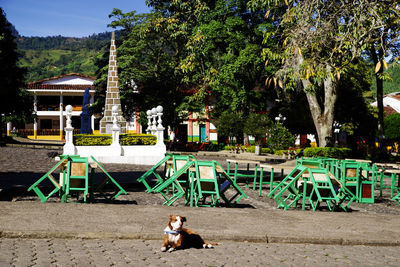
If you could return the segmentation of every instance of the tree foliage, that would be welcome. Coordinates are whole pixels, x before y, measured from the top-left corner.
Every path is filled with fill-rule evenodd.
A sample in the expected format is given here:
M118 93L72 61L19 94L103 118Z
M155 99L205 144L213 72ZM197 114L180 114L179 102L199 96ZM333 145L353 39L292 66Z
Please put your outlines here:
M254 10L266 10L266 17L273 17L276 22L276 32L266 31L264 41L272 38L277 40L277 45L272 49L265 49L264 54L267 61L280 66L280 70L274 76L267 79L267 84L272 84L279 87L288 89L300 86L305 90L312 117L317 130L320 146L326 146L332 134L332 126L334 118L334 108L336 103L338 87L341 77L351 69L355 59L359 58L370 46L372 42L376 41L376 37L373 33L374 29L385 26L385 21L380 15L380 10L386 8L398 13L396 3L389 1L374 1L360 0L355 2L351 1L291 0L280 1L276 0L251 0L249 6Z
M273 125L273 126L269 128L266 134L266 147L267 147L273 150L277 150L288 149L289 147L293 147L295 143L295 139L296 139L294 135L290 133L291 132L280 123L278 122Z
M136 105L143 110L159 104L164 105L167 125L177 125L192 111L206 113L205 106L213 105L211 117L217 119L225 110L242 113L247 116L251 110L262 110L266 93L263 90L264 63L260 57L262 49L262 33L259 28L263 20L263 13L250 13L246 8L247 1L242 0L218 1L147 1L148 5L153 8L153 13L145 15L136 15L135 12L123 13L115 8L110 16L116 19L109 25L123 28L122 42L117 51L122 102L129 114ZM136 81L142 89L140 95L132 95L131 90L125 83L131 80ZM102 76L105 81L105 68Z
M398 113L394 114L392 114L386 117L385 120L384 124L385 126L385 138L391 141L400 141L400 114Z
M215 1L215 5L206 12L200 13L199 22L193 29L192 34L186 46L188 53L187 57L182 61L181 67L186 82L197 85L198 92L192 97L201 101L212 96L213 104L212 117L216 119L228 110L232 112L241 112L245 118L253 111L265 110L267 95L263 83L263 78L265 70L264 63L260 56L263 47L261 28L266 27L262 12L251 12L246 8L247 1Z
M272 128L274 124L270 118L265 114L261 114L251 113L245 121L243 130L248 134L254 137L255 138L255 142L258 146L261 142L262 138L266 136L267 132Z
M17 45L15 41L15 37L12 33L11 29L11 25L7 20L5 14L0 7L0 121L3 122L13 120L22 120L30 115L31 102L29 100L28 94L23 90L24 82L24 69L17 66L18 56L17 49Z
M243 114L237 112L225 111L217 118L214 122L217 128L218 135L222 136L229 137L229 140L232 144L233 140L232 136L233 137L235 138L237 143L241 143L242 137L243 137L243 133L244 123Z

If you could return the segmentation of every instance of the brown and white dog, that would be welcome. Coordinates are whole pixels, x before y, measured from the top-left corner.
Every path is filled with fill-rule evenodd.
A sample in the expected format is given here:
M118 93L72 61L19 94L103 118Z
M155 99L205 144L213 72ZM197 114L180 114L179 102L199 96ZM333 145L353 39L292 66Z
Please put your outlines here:
M205 242L200 236L200 235L191 230L182 227L184 222L186 221L186 218L178 215L170 215L168 226L164 229L165 237L164 235L163 245L161 249L162 253L166 251L171 252L177 249L194 248L213 248L213 246L218 244Z

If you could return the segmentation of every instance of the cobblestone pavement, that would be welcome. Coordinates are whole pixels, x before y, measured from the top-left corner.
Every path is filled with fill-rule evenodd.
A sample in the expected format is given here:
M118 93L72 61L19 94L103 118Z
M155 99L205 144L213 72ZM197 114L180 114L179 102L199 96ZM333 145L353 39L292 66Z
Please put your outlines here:
M99 240L65 239L0 239L0 266L7 266L268 266L369 266L398 266L400 258L397 247L342 246L330 245L290 244L274 244L231 242L221 242L213 249L192 249L180 250L169 253L160 251L161 240L109 240L105 239Z
M252 243L240 242L220 242L215 249L191 249L166 253L160 252L161 240L63 239L16 239L0 238L0 266L178 266L186 265L195 266L290 266L294 265L317 266L330 266L334 265L343 266L399 266L400 258L399 247L367 246L350 246L303 244ZM60 153L61 150L23 148L11 147L0 147L0 200L7 201L27 201L40 202L39 198L33 193L27 193L26 189L51 168L55 163L54 159L47 155L52 152ZM105 169L120 183L127 189L128 194L119 197L115 204L161 205L164 199L158 194L148 194L134 182L150 166L111 164L104 164ZM352 203L352 210L362 213L375 214L384 213L396 216L400 215L400 208L395 202L389 201L387 189L382 198L377 197L375 204ZM262 198L258 196L258 192L248 189L244 189L249 198L241 200L238 206L243 208L271 210L276 208L276 202L266 197L268 191L265 187ZM217 160L226 168L226 158L212 157L200 157L198 159ZM58 197L52 197L48 202L59 202ZM184 202L180 199L174 205L183 206ZM100 172L96 172L96 179L102 179ZM378 190L374 192L378 195Z

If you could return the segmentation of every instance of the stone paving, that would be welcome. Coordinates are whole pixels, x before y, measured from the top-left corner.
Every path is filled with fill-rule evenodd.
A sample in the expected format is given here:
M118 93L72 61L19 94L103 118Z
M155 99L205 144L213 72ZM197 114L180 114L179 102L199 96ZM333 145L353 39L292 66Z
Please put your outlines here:
M392 266L399 266L399 247L344 246L330 245L296 244L272 244L237 242L222 242L212 249L194 249L180 250L169 253L160 251L161 241L155 240L120 240L98 239L93 240L77 239L0 239L0 266L7 266L268 266Z

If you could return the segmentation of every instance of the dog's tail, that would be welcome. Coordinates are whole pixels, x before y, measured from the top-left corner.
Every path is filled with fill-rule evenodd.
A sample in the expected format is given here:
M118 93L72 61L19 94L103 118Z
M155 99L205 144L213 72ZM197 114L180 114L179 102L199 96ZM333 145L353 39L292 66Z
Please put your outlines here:
M218 245L218 243L212 243L204 242L203 247L204 248L213 248L213 247Z

